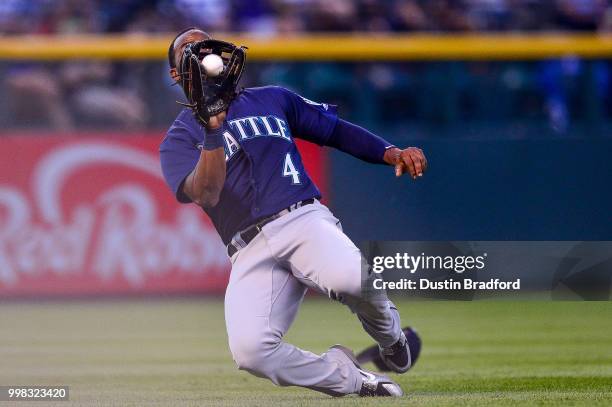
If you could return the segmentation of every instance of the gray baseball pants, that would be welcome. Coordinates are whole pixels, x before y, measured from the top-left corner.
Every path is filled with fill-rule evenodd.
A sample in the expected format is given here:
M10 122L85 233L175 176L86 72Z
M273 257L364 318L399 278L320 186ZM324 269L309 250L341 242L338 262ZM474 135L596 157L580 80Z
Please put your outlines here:
M361 252L342 231L340 224L327 207L318 202L301 207L267 224L251 242L232 256L232 270L225 297L225 317L230 350L238 367L260 377L264 377L281 386L302 386L336 396L360 392L362 380L360 372L345 354L335 349L319 355L303 350L283 341L283 337L294 320L307 289L312 288L348 306L358 317L367 333L382 346L390 346L399 339L401 331L400 319L396 308L383 292L373 296L365 295L362 287L362 261Z

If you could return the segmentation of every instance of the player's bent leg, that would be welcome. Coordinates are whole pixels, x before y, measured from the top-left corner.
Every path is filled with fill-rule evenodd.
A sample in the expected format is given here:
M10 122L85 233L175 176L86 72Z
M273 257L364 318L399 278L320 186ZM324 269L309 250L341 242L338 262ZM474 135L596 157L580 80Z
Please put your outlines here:
M280 338L265 335L261 338L242 336L230 338L230 346L235 361L240 369L245 370L257 376L267 378L276 384L282 386L297 385L319 391L332 396L343 396L349 394L356 393L362 396L399 396L403 395L401 387L387 376L363 370L351 350L339 345L334 345L326 352L319 356L283 342Z
M250 245L240 250L234 257L231 278L226 292L225 305L225 318L231 353L238 367L260 377L268 378L277 385L286 386L292 385L305 387L335 396L360 392L363 379L359 370L345 354L336 349L331 349L322 355L317 355L311 352L305 351L281 340L294 319L306 289L290 272L280 266L270 255L264 239L258 236Z
M359 373L343 353L339 352L334 348L321 355L302 350L279 339L235 338L230 341L230 347L234 359L239 369L244 370L258 377L267 378L277 385L282 386L299 386L319 391L332 396L342 396L359 392L362 383Z

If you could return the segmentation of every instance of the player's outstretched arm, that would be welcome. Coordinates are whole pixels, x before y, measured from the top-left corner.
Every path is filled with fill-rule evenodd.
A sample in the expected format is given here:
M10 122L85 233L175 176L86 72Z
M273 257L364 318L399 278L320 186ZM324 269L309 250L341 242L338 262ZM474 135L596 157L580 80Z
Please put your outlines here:
M361 127L341 119L338 119L336 126L325 144L345 152L367 162L391 165L395 167L395 173L398 177L407 172L415 179L422 176L427 169L427 161L422 150L416 147L409 147L405 149L400 149L378 136Z
M203 207L213 207L218 203L221 191L225 182L226 172L225 154L223 144L223 124L227 113L223 112L215 116L211 117L207 125L207 132L203 148L196 166L192 172L188 175L183 184L183 192L195 203Z
M297 137L322 145L326 145L340 150L366 162L391 165L395 167L395 172L398 177L405 173L409 173L413 178L421 177L427 168L427 161L421 149L414 147L410 147L402 150L391 144L382 138L361 127L342 119L337 118L334 106L314 102L283 88L273 88L280 93L278 100L284 101L284 108L287 113L291 127Z

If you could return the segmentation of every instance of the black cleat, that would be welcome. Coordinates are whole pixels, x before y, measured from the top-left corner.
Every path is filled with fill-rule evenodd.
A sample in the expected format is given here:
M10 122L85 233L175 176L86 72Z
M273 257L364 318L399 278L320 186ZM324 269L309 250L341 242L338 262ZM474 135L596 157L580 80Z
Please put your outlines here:
M380 348L379 351L380 357L386 366L393 371L397 373L404 373L408 371L411 366L411 356L407 344L407 340L402 331L400 339L394 344L387 348Z
M381 348L377 345L374 345L361 352L357 357L358 363L362 363L373 362L379 371L384 372L392 371L398 373L404 373L414 366L419 356L421 348L421 340L417 333L410 327L403 328L403 335L395 344L388 348Z
M351 350L341 345L335 345L331 347L341 351L347 355L353 362L361 374L362 376L362 386L359 393L359 396L364 397L399 397L403 396L403 391L399 385L386 376L373 372L365 370L361 367L354 354Z

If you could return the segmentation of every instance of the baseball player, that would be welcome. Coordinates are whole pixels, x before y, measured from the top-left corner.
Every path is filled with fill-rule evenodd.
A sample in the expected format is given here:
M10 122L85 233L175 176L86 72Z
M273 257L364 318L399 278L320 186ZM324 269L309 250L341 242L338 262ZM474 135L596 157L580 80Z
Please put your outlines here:
M427 161L422 151L414 147L400 149L364 129L338 118L334 106L312 102L282 87L236 88L246 60L245 48L211 38L203 31L192 28L179 33L169 48L170 75L182 86L187 98L186 109L180 112L160 146L163 175L179 202L199 205L210 218L226 246L232 267L225 298L225 317L230 350L238 367L281 386L302 386L334 396L357 394L364 396L402 396L401 387L385 375L364 370L350 349L337 345L320 355L299 348L283 341L308 288L312 288L349 307L357 316L366 332L376 341L377 354L370 357L381 370L404 373L415 363L420 347L416 334L410 330L402 330L398 311L384 292L366 296L368 272L363 273L361 252L342 231L339 220L320 201L320 192L306 173L295 142L296 138L335 148L368 162L394 166L396 177L408 172L415 180L427 170Z

